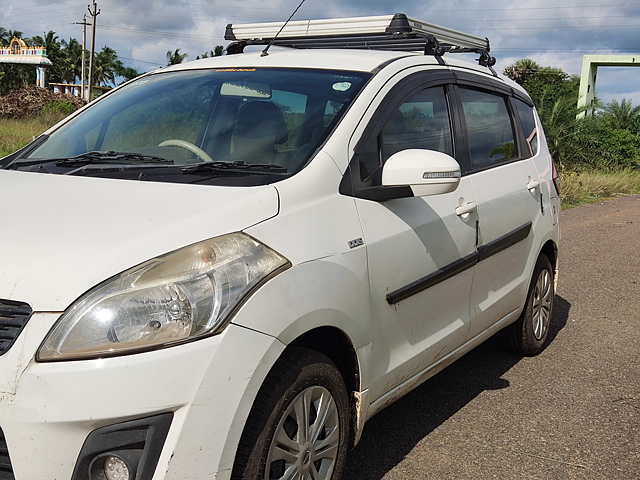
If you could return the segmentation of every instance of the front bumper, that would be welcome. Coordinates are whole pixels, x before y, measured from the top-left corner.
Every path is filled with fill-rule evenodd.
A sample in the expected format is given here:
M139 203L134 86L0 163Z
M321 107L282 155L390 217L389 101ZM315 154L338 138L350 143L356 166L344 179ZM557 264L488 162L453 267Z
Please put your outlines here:
M70 479L85 440L95 429L170 412L173 418L155 468L154 479L172 479L203 478L215 472L230 471L244 422L257 391L268 371L284 348L275 338L231 324L222 334L183 345L145 353L104 359L37 364L33 359L42 339L58 318L58 314L34 314L16 342L0 359L0 427L4 435L13 474L16 480L49 479Z

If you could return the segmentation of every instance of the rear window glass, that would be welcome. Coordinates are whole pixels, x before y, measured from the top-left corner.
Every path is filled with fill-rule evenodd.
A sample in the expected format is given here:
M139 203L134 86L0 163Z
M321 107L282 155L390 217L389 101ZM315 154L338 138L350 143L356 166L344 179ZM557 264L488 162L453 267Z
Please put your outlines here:
M513 127L506 103L506 99L502 96L482 91L461 88L460 92L466 124L470 151L472 168L477 169L518 157Z
M525 151L526 157L533 156L538 153L538 135L533 108L524 102L516 99L515 103L519 118L523 129L526 142L526 146Z

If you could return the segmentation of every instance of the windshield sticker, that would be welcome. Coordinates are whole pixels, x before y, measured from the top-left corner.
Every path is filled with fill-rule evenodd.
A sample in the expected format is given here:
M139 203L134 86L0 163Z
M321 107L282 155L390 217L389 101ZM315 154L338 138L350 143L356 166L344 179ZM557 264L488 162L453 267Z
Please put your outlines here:
M216 69L215 72L255 72L258 70L255 68L226 68L222 69Z
M333 89L336 91L344 92L350 89L352 85L350 82L338 82L333 85Z

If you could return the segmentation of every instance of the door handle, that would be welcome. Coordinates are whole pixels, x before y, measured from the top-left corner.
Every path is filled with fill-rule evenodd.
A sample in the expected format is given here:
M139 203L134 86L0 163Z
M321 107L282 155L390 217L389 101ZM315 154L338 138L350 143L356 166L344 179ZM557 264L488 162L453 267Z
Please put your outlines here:
M456 215L461 216L463 216L475 211L476 211L477 207L476 203L472 202L469 202L464 205L462 205L456 208Z
M530 176L529 178L529 182L527 183L527 187L531 193L533 193L535 189L539 187L540 185L540 181L538 180L532 180Z

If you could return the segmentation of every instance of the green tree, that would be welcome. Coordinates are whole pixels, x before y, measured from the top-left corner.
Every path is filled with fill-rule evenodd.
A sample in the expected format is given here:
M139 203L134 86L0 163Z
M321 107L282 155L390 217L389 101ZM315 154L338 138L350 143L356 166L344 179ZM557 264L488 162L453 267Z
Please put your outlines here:
M78 80L82 78L82 46L75 38L70 38L69 41L62 40L61 43L63 54L61 61L64 61L63 74L63 81L70 83L78 83ZM88 60L88 53L87 53L86 57Z
M130 67L125 67L120 63L117 67L115 71L116 74L124 79L124 81L132 80L140 75L138 71Z
M534 61L530 59L522 59L509 66L505 67L503 74L507 76L520 85L525 85L529 79L536 75L540 68L540 66Z
M200 59L209 58L215 56L214 52L212 51L208 51L210 52L204 52L206 53L197 56L196 59L196 60ZM169 53L168 51L167 53Z
M559 68L542 66L529 59L522 59L506 67L503 73L527 90L535 105L541 120L551 155L561 167L584 162L583 153L577 146L581 141L580 136L582 132L576 117L578 113L577 105L579 85L579 77L569 75Z
M35 72L32 66L11 64L0 64L0 95L4 95L11 90L21 88L27 85L35 83ZM23 38L22 32L16 30L6 29L0 26L0 45L7 48L13 38ZM29 39L23 39L28 45Z
M219 56L223 55L225 51L225 47L220 45L216 45L214 49L197 56L196 59L210 58L211 57Z
M54 31L48 31L43 37L39 36L34 36L29 41L30 46L43 46L46 50L46 55L52 63L52 66L47 69L47 83L61 83L63 82L69 68L66 64L66 58L62 48L62 45Z
M115 84L115 78L117 71L121 71L123 67L121 62L118 58L115 50L107 46L104 46L101 51L96 54L94 61L94 80L97 85L101 85Z
M572 77L562 70L558 68L546 66L541 66L531 59L522 59L504 68L503 74L525 88L536 104L544 101L548 103L554 103L560 98L567 96L576 96L577 99L579 84L579 77L576 76Z
M23 38L21 32L0 27L0 45L8 46L14 37L21 38L29 46L45 46L47 56L53 64L47 70L47 80L52 83L78 83L82 75L82 46L77 39L71 38L67 41L59 39L54 31L50 31L42 36L35 36L31 38ZM115 84L117 77L127 80L137 77L139 73L135 69L125 67L119 59L116 53L112 48L106 46L94 57L94 82L99 85ZM4 64L0 66L0 96L12 90L35 84L36 75L33 66L22 65ZM87 60L85 68L89 69L88 52L86 51Z
M640 124L640 106L632 107L632 101L625 98L624 97L620 103L616 99L613 100L603 108L602 114L609 124L609 125L615 129L626 130L635 133L640 133L638 127Z
M10 43L13 38L18 38L23 39L27 45L30 45L30 42L28 38L23 38L23 32L17 30L13 30L9 29L11 30L6 31L6 42L3 46L9 46Z
M179 48L174 51L175 52L167 51L166 55L167 61L167 65L173 65L182 63L184 60L188 55L187 53L181 54Z
M33 66L29 65L4 64L0 66L0 96L5 94L12 90L19 89L31 84L35 84L36 75Z
M579 85L579 77L570 76L560 69L553 67L542 66L529 59L522 59L505 68L504 74L522 86L527 90L535 104L543 126L550 152L561 168L573 170L585 168L589 169L612 170L623 168L640 168L640 107L633 107L630 101L624 100L620 103L614 100L594 115L586 118L576 119L578 112L577 105Z
M11 39L9 37L9 33L4 27L0 27L0 46L8 46L9 43Z

